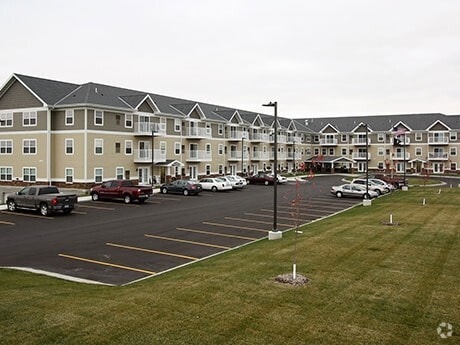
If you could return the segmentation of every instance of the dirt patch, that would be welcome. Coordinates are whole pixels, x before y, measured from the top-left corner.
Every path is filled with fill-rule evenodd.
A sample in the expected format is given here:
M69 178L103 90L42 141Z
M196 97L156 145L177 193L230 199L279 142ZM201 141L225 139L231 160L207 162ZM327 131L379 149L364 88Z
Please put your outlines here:
M302 275L298 274L297 274L295 280L292 273L289 274L285 274L279 275L275 277L275 281L280 282L278 283L289 284L295 286L302 286L307 285L310 281L310 279Z

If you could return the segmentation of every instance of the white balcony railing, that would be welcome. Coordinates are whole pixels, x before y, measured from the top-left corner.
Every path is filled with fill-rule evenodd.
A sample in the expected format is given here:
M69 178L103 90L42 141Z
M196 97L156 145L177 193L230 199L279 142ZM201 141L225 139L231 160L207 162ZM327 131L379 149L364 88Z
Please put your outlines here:
M429 159L434 160L447 160L448 158L448 153L442 152L429 152L428 157Z
M365 145L366 145L366 139L364 138L352 138L352 144L356 146ZM367 145L369 145L371 144L371 140L372 139L368 138L367 143Z
M185 127L185 135L186 137L195 138L211 138L212 134L211 128L197 127Z
M142 122L135 122L134 125L134 134L139 135L152 135L152 131L156 135L166 135L166 124L164 123Z
M269 154L270 153L266 152L253 151L251 157L252 160L269 160Z
M448 144L449 142L449 137L447 136L428 136L428 143L431 144L439 145L440 144Z
M242 152L237 151L234 151L230 152L228 159L231 160L241 160L242 154ZM249 159L249 155L248 152L244 152L243 159L243 160L247 160Z
M251 133L249 140L253 141L262 142L269 142L270 140L270 136L269 134L259 133Z
M352 158L356 160L366 160L366 156L367 157L367 160L370 160L371 158L371 154L369 153L366 154L366 152L353 152L352 154Z
M236 140L247 139L248 137L248 136L247 132L239 131L228 131L226 135L226 138L232 140Z
M393 160L408 160L410 159L410 153L407 153L406 151L405 155L401 152L395 152L397 153L392 153L392 156L391 156ZM404 158L405 156L405 159Z
M152 150L150 149L135 149L134 152L134 161L138 163L150 163L152 160ZM162 162L166 161L166 152L163 150L159 149L155 149L153 158L154 158L154 162Z
M338 141L336 138L321 138L320 141L320 145L337 145Z
M196 161L194 162L203 161L211 161L212 159L212 151L200 150L192 150L190 151L189 152L187 158L188 161Z

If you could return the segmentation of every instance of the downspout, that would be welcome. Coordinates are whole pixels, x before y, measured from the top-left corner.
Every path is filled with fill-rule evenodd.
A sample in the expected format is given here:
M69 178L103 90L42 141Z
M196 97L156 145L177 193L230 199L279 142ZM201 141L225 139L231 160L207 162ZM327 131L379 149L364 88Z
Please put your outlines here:
M84 171L83 175L84 183L87 183L87 174L88 164L87 159L88 161L87 146L88 146L87 139L88 135L87 130L87 121L88 113L87 108L85 108L84 113L84 139L83 143L84 161L83 163L84 167Z

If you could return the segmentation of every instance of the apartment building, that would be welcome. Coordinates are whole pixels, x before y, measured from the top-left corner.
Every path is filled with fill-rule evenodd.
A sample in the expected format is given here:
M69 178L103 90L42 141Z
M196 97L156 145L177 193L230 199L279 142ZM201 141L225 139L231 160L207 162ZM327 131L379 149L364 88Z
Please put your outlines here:
M84 187L112 178L136 179L142 184L149 184L153 181L162 182L174 177L199 178L203 176L232 173L244 174L273 169L274 159L274 117L270 115L95 83L76 84L17 74L13 74L0 88L0 184L48 183ZM443 173L459 173L459 146L460 116L437 114L411 114L403 115L290 119L279 115L277 126L277 161L279 172L305 168L323 172L352 171L383 170Z

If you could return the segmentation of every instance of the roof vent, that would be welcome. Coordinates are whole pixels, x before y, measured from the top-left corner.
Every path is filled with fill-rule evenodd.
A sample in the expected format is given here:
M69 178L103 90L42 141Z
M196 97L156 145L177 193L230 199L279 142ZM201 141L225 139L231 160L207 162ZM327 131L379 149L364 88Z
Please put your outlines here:
M95 93L98 93L98 90L96 86L95 91Z

